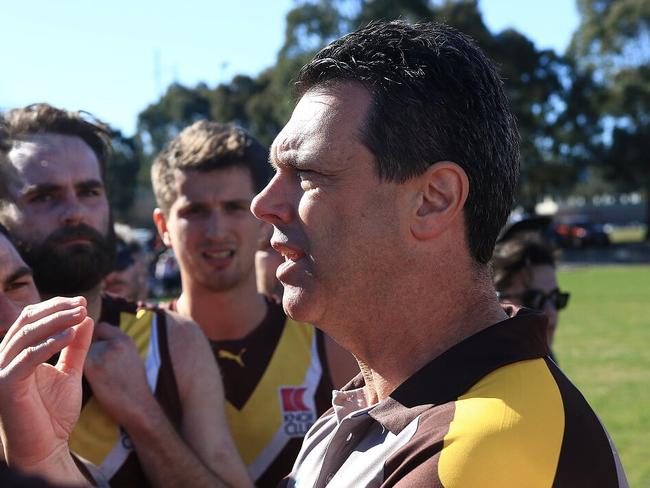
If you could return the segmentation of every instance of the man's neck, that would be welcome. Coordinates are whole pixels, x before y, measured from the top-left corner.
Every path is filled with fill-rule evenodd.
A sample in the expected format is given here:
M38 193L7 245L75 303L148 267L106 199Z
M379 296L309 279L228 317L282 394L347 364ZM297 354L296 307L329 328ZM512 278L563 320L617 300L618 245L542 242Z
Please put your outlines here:
M257 293L254 281L251 285L247 283L238 288L215 292L195 283L189 284L183 284L183 291L177 302L176 307L178 313L195 321L202 329L208 338L213 341L242 339L261 324L267 312L267 304L263 296Z
M401 384L420 369L443 353L469 337L494 324L506 319L507 315L500 306L490 280L474 285L471 290L467 286L454 289L448 288L435 297L413 294L411 300L406 299L401 307L390 307L372 314L373 322L363 325L363 335L347 348L359 359L366 386L366 396L370 404L386 398ZM385 331L393 331L388 337Z

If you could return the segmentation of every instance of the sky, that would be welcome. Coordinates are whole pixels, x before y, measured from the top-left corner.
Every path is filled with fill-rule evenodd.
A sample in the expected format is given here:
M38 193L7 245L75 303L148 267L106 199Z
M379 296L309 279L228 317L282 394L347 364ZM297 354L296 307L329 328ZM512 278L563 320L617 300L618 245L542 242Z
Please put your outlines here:
M101 2L97 0L23 0L3 2L0 11L0 57L2 64L0 79L0 110L42 101L72 110L86 110L128 135L135 133L138 113L157 100L169 84L175 81L191 87L202 81L211 86L230 80L236 74L254 75L274 63L284 38L285 18L294 0L116 0ZM579 21L574 0L480 0L479 5L488 28L493 32L514 28L526 34L539 47L564 52Z

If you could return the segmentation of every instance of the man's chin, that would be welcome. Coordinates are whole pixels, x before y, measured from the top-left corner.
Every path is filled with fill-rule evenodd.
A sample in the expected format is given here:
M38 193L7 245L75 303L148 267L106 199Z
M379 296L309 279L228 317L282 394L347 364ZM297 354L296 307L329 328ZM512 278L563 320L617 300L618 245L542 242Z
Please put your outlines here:
M307 323L314 324L318 323L319 315L317 312L318 306L318 299L310 294L307 290L299 287L285 284L282 299L282 303L285 313L294 320Z

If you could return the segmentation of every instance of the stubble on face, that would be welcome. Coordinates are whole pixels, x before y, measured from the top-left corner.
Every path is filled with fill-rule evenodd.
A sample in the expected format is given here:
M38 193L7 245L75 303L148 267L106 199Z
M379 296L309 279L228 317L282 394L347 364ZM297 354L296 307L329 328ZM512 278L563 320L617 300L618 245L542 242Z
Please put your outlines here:
M278 270L278 276L285 286L283 302L286 311L297 320L314 323L328 330L363 314L372 315L379 301L389 299L395 287L391 280L401 259L399 245L402 232L398 209L398 184L381 181L377 174L374 155L360 142L360 134L371 99L370 93L358 84L347 84L314 90L306 93L298 104L289 123L275 141L271 156L277 168L276 177L253 205L259 217L269 214L268 221L275 226L273 245L287 257ZM282 215L273 215L273 208L292 208Z
M38 134L16 144L9 154L10 165L14 174L11 187L11 199L1 207L2 220L11 231L17 247L27 264L33 269L35 282L42 294L49 295L72 295L95 289L111 269L114 253L115 240L110 212L102 184L98 161L92 149L78 137L50 134ZM79 217L74 223L64 222L56 203L67 192L84 193L78 195L80 212ZM37 201L32 194L49 200ZM96 190L97 197L85 196Z
M93 289L99 285L105 276L109 274L112 268L115 252L115 235L111 226L105 236L88 225L79 225L74 227L64 227L47 236L44 241L39 242L16 239L16 245L27 264L33 269L35 282L39 290L46 295L59 295L70 296Z

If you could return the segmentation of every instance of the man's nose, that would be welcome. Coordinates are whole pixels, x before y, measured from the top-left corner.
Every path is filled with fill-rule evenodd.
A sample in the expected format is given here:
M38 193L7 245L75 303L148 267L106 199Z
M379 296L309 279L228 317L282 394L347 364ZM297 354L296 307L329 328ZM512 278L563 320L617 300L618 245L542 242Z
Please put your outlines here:
M290 201L290 189L285 177L278 172L262 191L254 198L251 204L251 210L255 217L273 225L288 223L291 219L293 210Z
M218 211L214 211L210 213L205 230L206 235L210 237L215 237L219 238L225 235L225 223L223 215Z
M84 209L82 204L76 195L67 195L62 205L61 220L65 225L73 226L84 222Z

